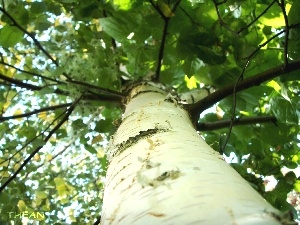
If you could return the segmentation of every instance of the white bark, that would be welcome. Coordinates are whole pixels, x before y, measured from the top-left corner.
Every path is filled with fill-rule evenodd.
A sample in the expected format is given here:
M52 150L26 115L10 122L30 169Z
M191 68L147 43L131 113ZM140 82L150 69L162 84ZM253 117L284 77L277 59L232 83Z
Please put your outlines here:
M179 107L173 97L167 97L166 93L155 87L147 85L142 85L133 89L123 117L123 121L113 138L110 145L110 153L111 161L107 172L106 185L104 193L104 203L102 213L102 225L178 225L206 225L232 224L237 225L244 224L267 225L280 224L277 210L268 203L234 170L224 161L222 157L207 144L197 133L193 127L186 111Z

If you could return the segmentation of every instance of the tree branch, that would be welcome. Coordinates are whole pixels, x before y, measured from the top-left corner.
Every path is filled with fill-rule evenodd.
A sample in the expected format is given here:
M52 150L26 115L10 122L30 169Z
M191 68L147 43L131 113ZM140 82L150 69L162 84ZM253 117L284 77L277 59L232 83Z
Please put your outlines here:
M0 79L3 79L5 81L9 82L9 83L14 85L18 87L24 88L28 90L37 91L39 91L48 86L49 85L43 86L38 86L27 83L25 83L20 80L8 77L0 73ZM64 95L66 96L70 95L70 93L66 91L59 89L57 89L52 93Z
M71 80L68 79L67 81L70 83L76 84L82 86L89 88L95 89L99 91L104 92L104 93L118 96L122 98L126 96L125 95L119 92L106 88L104 88L94 85L84 82L81 81Z
M22 118L31 116L32 115L37 114L41 112L44 112L54 110L56 109L68 107L72 105L71 103L67 103L65 104L57 105L43 108L39 109L26 113L18 115L8 116L4 117L0 117L0 122L6 121L6 120Z
M89 100L97 100L101 101L114 102L119 104L123 104L122 103L124 99L125 98L117 95L101 94L95 93L94 91L88 90L87 92L91 95L87 95L87 93L85 98Z
M227 86L211 94L199 101L194 104L190 104L183 106L190 112L193 122L196 124L199 115L206 109L210 107L214 104L227 97L233 94L234 86L237 92L247 89L251 87L260 85L264 82L272 79L278 76L286 74L293 71L300 70L300 60L295 61L291 62L287 65L283 64L258 74L254 76L250 77L238 82L237 84L230 85Z
M164 25L162 35L161 42L160 46L159 51L157 62L157 66L155 76L155 81L159 81L160 74L161 68L164 52L165 43L167 34L168 27L169 21L170 18L164 20Z
M250 63L251 58L264 46L272 40L279 36L280 35L285 32L286 34L287 35L288 35L289 29L293 27L288 27L287 16L285 17L286 21L286 25L287 23L286 29L281 31L277 33L262 44L254 51L248 56L247 61L245 65L234 86L233 91L233 110L231 118L231 122L229 128L228 134L225 141L223 146L221 152L224 152L224 150L229 140L232 131L233 125L233 121L237 118L235 117L236 111L236 96L237 92L236 89L237 85L240 81L244 79L244 74L246 70L246 69ZM285 68L287 66L288 62L288 57L287 46L287 42L285 46L284 52L285 54L284 59L284 63L283 68ZM285 12L284 6L284 2L281 4L282 3L278 3L282 8L282 4L283 4L283 9ZM286 42L288 41L286 37L285 40Z
M232 122L233 126L235 126L244 125L262 123L270 123L268 122L276 123L277 121L277 119L273 116L261 116L259 117L253 117L241 118L237 118L234 120L228 119L230 120L225 120L213 122L198 123L197 126L197 130L200 131L209 131L218 129L227 128Z
M68 119L71 114L74 110L76 106L83 97L84 95L83 93L70 107L66 112L65 116L59 121L56 125L49 133L44 140L45 144L46 144L51 137ZM16 177L22 170L30 161L34 156L34 155L38 153L41 148L43 148L44 145L40 145L42 146L39 146L29 155L15 172L10 178L6 180L0 188L0 193L5 189L12 180L16 178Z
M44 48L37 39L36 39L34 34L29 32L20 25L3 7L0 7L0 11L5 15L12 21L12 25L15 26L25 34L29 36L33 41L38 48L58 67L59 66L57 61L49 54L49 52L44 49Z
M160 9L153 1L154 0L150 0L151 5L153 6L155 10L159 13L161 17L164 21L164 25L162 35L161 42L159 50L155 75L155 81L159 81L161 67L164 53L164 49L167 33L168 26L170 18L171 17L166 17L162 11Z
M14 66L4 62L5 61L1 61L0 64L7 66L16 70L20 72L28 74L34 76L39 77L46 80L52 81L58 83L65 83L61 81L59 81L56 79L51 78L49 77L43 76L43 75L28 71L20 69L20 68Z
M23 82L17 79L11 78L4 75L0 73L0 79L4 79L3 80L15 85L19 87L24 88L30 90L41 90L43 87L38 86L27 83L23 83Z
M35 169L29 172L25 175L25 179L27 179L29 175L33 172L37 171L40 168L44 166L45 166L46 163L49 164L60 155L66 151L71 145L75 140L69 143L61 150L53 156L51 157L52 158L43 163L37 166L36 167Z
M94 100L111 101L119 103L121 103L124 97L124 95L118 92L103 88L83 82L77 81L72 80L72 81L68 80L68 82L77 84L83 86L96 89L109 94L100 94L93 92L89 90L87 92L91 94L85 94L85 99L88 100ZM4 75L0 73L0 79L1 79L19 87L34 91L39 91L46 87L48 86L38 86L27 83L25 83L17 79L11 78ZM55 94L60 94L65 96L69 96L71 94L67 91L66 91L60 89L56 89L52 92Z
M277 2L281 9L284 17L285 25L286 29L285 30L285 35L284 52L284 62L286 66L288 63L288 48L289 32L289 28L290 30L289 25L288 18L285 8L285 4L284 0L281 0L279 3L279 0L277 0Z
M0 7L0 11L1 11L12 21L12 25L15 26L31 38L35 44L56 66L59 66L57 61L47 52L33 34L29 32L20 25L3 7ZM67 82L73 83L90 88L96 89L106 93L116 95L120 97L117 99L113 97L110 98L116 101L120 102L124 96L120 93L115 91L103 88L97 86L82 82L73 80L66 74L64 72L64 75L68 78ZM17 85L17 86L32 90L40 90L45 87L41 87L25 83L21 81L15 79L9 78L5 76L0 74L0 78L1 78L9 82ZM57 89L54 93L68 95L68 92L67 92ZM96 98L92 96L88 96L93 100L98 99L101 95L97 94ZM104 99L108 99L108 98L107 94L104 98ZM52 79L56 82L60 82L54 79ZM20 69L16 68L14 69L16 69L20 71ZM8 66L12 66L10 65L8 64ZM48 78L46 79L50 79L52 78Z
M239 31L238 29L237 34L239 34L248 28L253 24L268 11L271 7L277 0L275 0L269 4L267 8L260 13L256 18L255 16L255 19L248 24L244 27L242 27Z
M238 36L239 36L241 32L242 32L248 28L257 21L260 17L266 13L277 0L273 0L264 11L259 14L256 18L244 27L243 27L237 31L234 30L230 28L230 26L226 23L225 23L221 17L220 12L218 6L222 4L226 3L226 0L222 1L223 2L218 2L215 0L213 0L217 14L219 21L220 25L223 26L231 32Z
M159 81L161 67L163 59L165 46L166 38L168 33L167 33L169 22L171 18L172 15L166 16L159 6L154 3L153 0L149 0L151 4L154 8L160 15L164 21L164 25L162 35L157 62L157 64L155 76L154 81L160 82ZM171 13L174 13L179 4L181 0L178 0L173 6L171 10Z

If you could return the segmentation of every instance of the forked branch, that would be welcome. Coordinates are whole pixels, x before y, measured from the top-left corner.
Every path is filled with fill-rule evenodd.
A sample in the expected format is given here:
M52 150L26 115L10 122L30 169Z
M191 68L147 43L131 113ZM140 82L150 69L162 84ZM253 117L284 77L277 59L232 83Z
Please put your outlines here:
M287 65L283 64L258 74L254 76L250 77L238 82L235 89L237 93L238 92L261 84L266 81L270 80L281 75L289 73L293 71L300 70L300 60L295 61L291 62ZM199 101L194 104L189 104L184 107L189 111L194 122L196 123L200 114L206 109L212 106L216 103L229 96L233 94L235 84L231 84L211 94Z

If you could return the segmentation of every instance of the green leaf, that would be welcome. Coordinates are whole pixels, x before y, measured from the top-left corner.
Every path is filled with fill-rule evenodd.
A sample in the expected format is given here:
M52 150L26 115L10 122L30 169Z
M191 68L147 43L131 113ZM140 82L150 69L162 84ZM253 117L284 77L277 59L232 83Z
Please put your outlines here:
M0 30L0 46L5 47L3 48L13 47L19 42L20 42L24 35L22 31L16 27L14 26L6 25L1 29Z
M18 23L20 25L24 27L26 27L29 21L30 20L28 7L25 2L10 1L9 5L7 8L8 13L13 16L13 17ZM7 15L3 14L2 15L1 20L6 23L9 24L11 24L11 20ZM27 10L26 8L27 6ZM10 4L11 3L13 4Z
M122 24L116 19L112 17L108 17L104 18L100 18L100 23L106 33L118 41L124 41L130 33L131 32L126 29L126 24Z
M157 3L160 10L163 14L164 16L169 18L173 16L174 16L174 15L169 5L160 0L158 0Z
M293 185L295 181L297 178L294 172L292 171L291 171L286 174L284 176L285 181L289 184Z
M239 68L238 67L234 67L232 68L227 68L224 72L224 70L219 72L221 73L219 74L216 73L212 75L213 83L213 84L221 87L235 83L241 72Z
M54 93L54 91L55 91L53 87L49 86L51 87L47 87L47 86L43 88L39 91L41 95L50 94L50 93Z
M62 138L67 137L67 131L64 129L59 129L56 133L56 134L58 138Z
M199 46L194 46L196 51L197 57L206 63L210 64L211 65L216 65L224 63L226 59L226 56L224 52L218 52L210 48L203 46L197 45Z
M273 202L275 207L283 211L290 209L290 205L286 202L287 194L291 189L294 186L291 184L289 184L285 182L282 180L280 180L273 191L270 193L273 197Z
M65 70L65 68L61 66L57 67L56 69L51 72L52 77L57 78L61 75L62 75L62 74Z
M49 18L45 15L41 15L37 18L36 23L36 24L35 28L40 31L42 31L46 30L53 25L48 19Z
M124 10L129 10L131 8L132 4L132 0L113 0L114 5L115 5L119 8L117 9Z
M297 106L292 104L291 102L287 100L280 96L276 97L275 97L270 100L271 109L278 121L285 123L292 124L298 124Z
M88 20L92 18L97 18L101 17L101 13L99 9L98 8L99 6L97 2L93 2L83 1L81 2L80 2L79 6L76 7L74 11L78 19L83 20Z
M84 127L86 126L83 121L82 119L78 119L74 121L73 120L72 126L74 130L79 130Z
M27 207L25 202L23 200L19 200L18 203L18 207L20 212L26 211Z
M262 15L259 19L259 20L262 24L274 27L278 27L285 26L284 18L281 9L275 4L273 4L269 10L263 14ZM265 10L266 6L261 4L257 4L256 13L260 14Z
M290 25L298 24L300 21L300 13L299 15L300 2L298 1L293 1L293 3L290 10L288 14L288 18L289 24Z
M198 7L194 10L196 11L195 16L205 28L210 29L214 24L218 17L215 11L214 3L209 1L204 3L202 1L201 3L203 4L197 4L196 7Z
M193 33L189 34L187 38L189 38L189 41L195 45L197 45L209 47L214 45L217 44L218 40L217 36L213 33L207 32L195 32L197 33Z
M85 145L84 148L89 152L92 154L97 154L97 152L95 148L89 145Z
M264 151L263 145L262 145L261 141L255 138L252 138L249 143L249 147L248 147L251 154L255 155L258 160L259 160L263 159L266 155Z
M189 61L185 61L184 66L183 64L183 69L185 73L188 77L189 78L197 73L199 73L200 68L204 66L203 62L197 58L195 60Z
M290 169L296 169L298 166L298 164L294 162L290 161L289 160L286 164L285 162L285 166Z
M48 196L46 192L42 191L35 191L35 193L37 197L38 198L42 199L46 199Z
M31 1L30 6L31 4L30 13L37 14L41 14L46 11L47 11L48 8L46 2L32 2Z
M42 146L45 145L45 141L43 139L37 138L31 143L34 149Z
M33 139L36 135L36 129L33 128L35 127L24 126L19 130L18 134L23 137L25 137L29 140Z
M62 0L63 3L73 3L77 2L77 0Z
M99 133L106 133L112 131L113 128L114 130L114 128L113 124L111 120L101 120L97 122L96 125L95 129L94 130Z
M284 123L279 123L275 124L265 124L262 128L259 135L263 144L269 144L275 147L279 146L283 143L285 143L289 140L288 135L290 133L290 129L288 125Z

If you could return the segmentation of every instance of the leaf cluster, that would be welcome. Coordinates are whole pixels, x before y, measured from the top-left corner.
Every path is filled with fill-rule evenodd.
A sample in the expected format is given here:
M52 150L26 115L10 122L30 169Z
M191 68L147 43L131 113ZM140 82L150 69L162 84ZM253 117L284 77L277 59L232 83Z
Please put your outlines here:
M260 0L250 1L224 0L181 1L177 0L112 0L104 1L48 0L42 1L2 0L0 4L0 203L1 215L22 210L46 212L47 218L39 224L53 223L92 224L100 215L103 184L107 162L104 151L121 115L126 86L131 83L147 80L163 83L168 89L183 92L193 89L206 88L211 94L195 103L183 106L190 112L196 128L210 145L225 156L235 169L247 180L270 202L279 209L286 210L291 206L286 202L287 193L293 190L300 192L297 172L282 173L283 169L297 169L300 162L299 140L300 68L300 2L295 0ZM279 182L273 191L265 192L264 180L267 176L272 176Z

